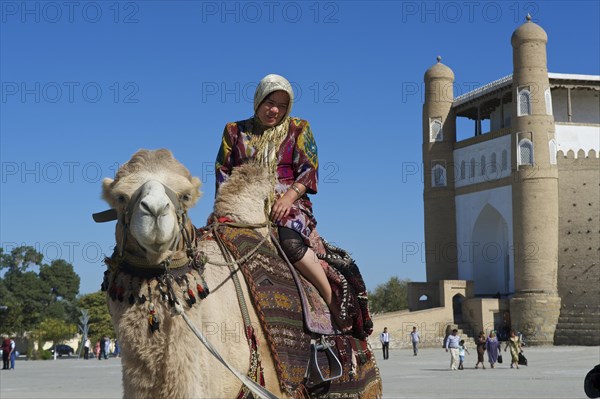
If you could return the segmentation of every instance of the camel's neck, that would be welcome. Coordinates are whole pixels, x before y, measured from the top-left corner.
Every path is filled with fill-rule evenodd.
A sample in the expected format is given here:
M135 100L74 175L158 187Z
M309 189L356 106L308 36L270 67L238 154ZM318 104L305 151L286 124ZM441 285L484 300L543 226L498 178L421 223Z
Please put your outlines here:
M216 199L214 210L216 216L220 217L224 216L238 223L257 224L265 223L266 219L264 200L254 198L244 195L237 196L221 196Z

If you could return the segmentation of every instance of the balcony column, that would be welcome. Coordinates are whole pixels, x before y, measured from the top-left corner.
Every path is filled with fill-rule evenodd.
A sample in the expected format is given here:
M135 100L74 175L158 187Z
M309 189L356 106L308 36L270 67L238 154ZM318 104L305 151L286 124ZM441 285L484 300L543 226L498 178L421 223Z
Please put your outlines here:
M568 122L572 122L572 110L571 93L571 89L569 86L567 89L567 108Z

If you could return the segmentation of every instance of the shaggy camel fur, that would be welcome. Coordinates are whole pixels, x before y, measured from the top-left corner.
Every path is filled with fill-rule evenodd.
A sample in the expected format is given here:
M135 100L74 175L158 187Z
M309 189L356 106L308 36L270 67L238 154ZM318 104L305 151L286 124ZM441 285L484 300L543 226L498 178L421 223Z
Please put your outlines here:
M140 150L120 168L114 180L105 179L103 183L103 197L117 213L116 237L117 247L114 255L106 261L109 266L103 286L108 292L107 299L113 325L117 332L122 352L122 378L125 398L235 398L241 389L241 383L216 360L199 341L180 316L172 315L172 307L161 297L156 278L133 277L119 269L119 262L163 270L159 263L167 259L187 261L185 235L195 238L196 230L187 217L178 219L178 210L187 212L200 197L200 181L196 178L166 150ZM185 300L186 285L174 283L175 293L187 315L231 366L245 374L250 368L251 353L245 334L243 319L229 268L216 265L225 261L214 240L198 240L198 247L209 259L202 275L212 293L189 308ZM265 202L272 189L265 169L254 165L245 165L235 169L232 175L221 187L214 208L214 216L223 216L240 223L257 224L265 222ZM251 322L254 327L267 389L280 398L290 398L288 394L281 390L270 350L255 310L251 303L245 280L238 269L237 273L248 306ZM152 308L159 321L158 330L151 333L148 323ZM186 273L193 289L202 278L195 269ZM176 191L179 202L171 193ZM267 234L267 228L263 228L261 234ZM183 223L183 234L178 223Z
M124 398L235 398L242 384L210 355L179 316L171 316L169 304L157 298L156 281L151 281L150 288L139 278L112 271L107 278L108 282L126 289L121 301L108 298L109 310L121 344ZM148 193L140 196L136 204L130 205L129 201L138 188L152 180L165 184L182 197L185 209L192 207L200 196L200 183L167 150L149 151L143 150L136 153L129 162L121 167L114 181L107 179L103 182L103 197L120 216L116 229L117 244L123 239L123 213L130 208L132 226L136 223L145 224L147 228L129 229L125 245L126 252L146 257L148 264L155 264L183 250L183 239L175 252L166 250L157 255L153 241L157 231L169 223L160 223L158 219L176 218L173 205L160 186L154 185ZM244 374L250 369L250 350L245 336L242 316L228 268L207 264L203 275L211 292L208 297L189 308L183 299L181 289L176 294L193 322L231 365ZM266 178L258 177L256 168L232 177L222 188L222 194L216 204L215 212L239 221L251 223L264 220L263 203L270 189ZM267 345L259 345L260 357L265 374L266 388L279 397L289 397L280 390L272 358ZM215 241L203 241L201 248L211 260L224 261ZM149 332L148 309L150 300L154 303L161 329L153 333ZM148 215L148 205L144 203L146 197L153 197L152 201L167 209L161 216ZM260 343L266 342L254 309L249 305L250 316ZM250 305L247 288L242 273L238 271L245 297ZM132 293L136 299L135 304L130 305L128 299ZM185 229L192 233L193 227L188 220ZM250 184L229 188L245 180ZM139 303L142 295L147 297L146 303ZM137 231L148 236L138 236ZM166 229L178 233L177 229Z

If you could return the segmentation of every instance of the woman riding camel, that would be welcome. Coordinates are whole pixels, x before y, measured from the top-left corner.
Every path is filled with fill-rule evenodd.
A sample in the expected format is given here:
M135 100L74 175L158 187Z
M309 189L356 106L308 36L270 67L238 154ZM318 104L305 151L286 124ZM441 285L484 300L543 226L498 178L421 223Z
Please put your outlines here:
M254 114L252 118L226 124L216 162L216 190L231 175L232 169L252 160L256 160L268 169L272 177L273 191L266 207L271 219L277 225L280 244L287 257L297 270L315 286L329 307L336 324L341 327L340 312L334 303L332 290L322 266L309 244L309 237L317 223L312 212L312 204L306 194L317 194L318 172L317 147L309 123L304 120L290 116L294 98L294 94L290 83L282 76L271 74L264 77L259 83L254 96Z

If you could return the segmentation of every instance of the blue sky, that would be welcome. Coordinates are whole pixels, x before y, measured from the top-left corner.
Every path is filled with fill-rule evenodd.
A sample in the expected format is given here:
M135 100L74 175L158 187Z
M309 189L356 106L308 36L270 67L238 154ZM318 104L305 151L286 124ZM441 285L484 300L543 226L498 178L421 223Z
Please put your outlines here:
M513 72L510 36L529 12L548 34L548 70L559 73L599 74L599 2L585 2L422 2L300 1L295 2L147 1L81 1L75 2L1 1L0 40L0 154L2 167L0 201L0 243L7 252L21 244L32 245L45 255L46 263L58 257L72 262L81 278L81 294L98 290L104 269L103 256L111 254L114 243L114 223L94 224L90 214L107 208L100 198L101 178L109 176L139 148L167 148L204 182L204 197L190 215L198 227L211 211L214 192L213 164L225 123L252 116L252 96L258 80L270 72L284 75L292 82L298 99L291 113L310 121L318 144L321 168L319 193L312 198L321 236L349 250L361 268L369 290L395 276L425 282L421 154L421 116L424 73L440 54L456 75L455 96ZM457 132L465 139L472 129Z

